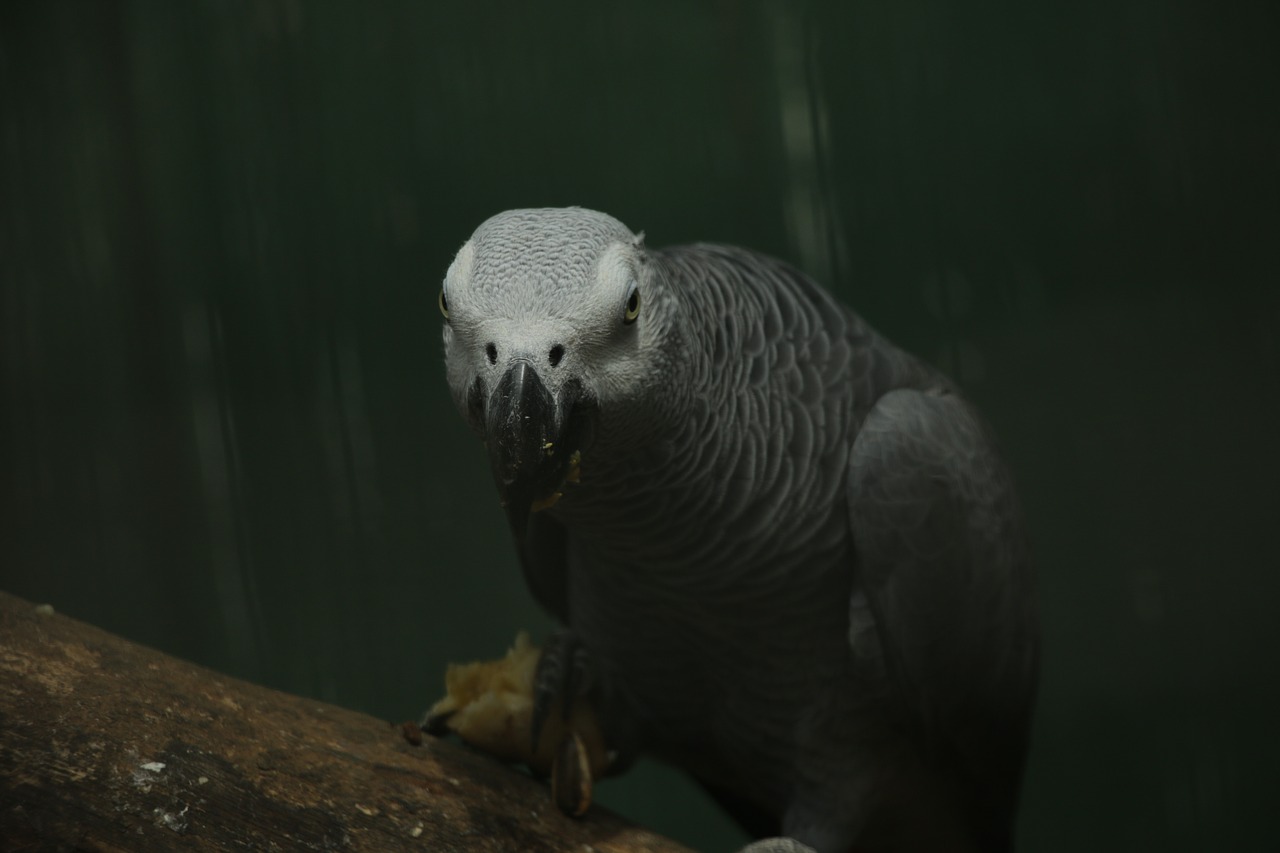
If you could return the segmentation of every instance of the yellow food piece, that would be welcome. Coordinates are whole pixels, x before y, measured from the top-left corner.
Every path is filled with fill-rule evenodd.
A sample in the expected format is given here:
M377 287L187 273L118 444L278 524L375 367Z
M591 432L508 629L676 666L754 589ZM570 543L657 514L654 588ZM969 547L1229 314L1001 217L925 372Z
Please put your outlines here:
M534 677L541 650L532 644L527 632L521 631L505 657L497 660L448 665L445 676L446 695L427 712L430 717L448 716L446 726L467 743L504 761L523 762L539 773L550 773L558 749L567 734L574 733L581 739L593 777L603 776L609 762L599 723L585 698L575 699L568 722L564 719L559 701L554 704L541 733L536 753L531 751L531 725Z
M580 482L581 473L580 469L581 451L574 451L570 458L570 463L564 481L561 485L562 490L566 484L576 484ZM545 498L533 501L530 508L531 513L545 510L555 505L563 495L562 491L557 490ZM549 455L553 447L552 443L546 443L544 449Z

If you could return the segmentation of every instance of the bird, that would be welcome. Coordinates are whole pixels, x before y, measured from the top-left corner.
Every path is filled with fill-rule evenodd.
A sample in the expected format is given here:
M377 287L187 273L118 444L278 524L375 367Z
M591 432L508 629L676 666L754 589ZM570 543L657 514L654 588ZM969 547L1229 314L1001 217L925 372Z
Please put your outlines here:
M768 850L1011 850L1039 677L1040 639L1031 551L1014 480L987 422L952 379L892 343L803 272L780 260L739 247L703 243L651 249L641 233L600 211L573 207L508 210L485 220L455 254L439 292L446 378L454 405L481 440L531 596L560 624L541 652L534 688L533 737L554 708L585 697L599 719L616 773L644 754L682 769Z

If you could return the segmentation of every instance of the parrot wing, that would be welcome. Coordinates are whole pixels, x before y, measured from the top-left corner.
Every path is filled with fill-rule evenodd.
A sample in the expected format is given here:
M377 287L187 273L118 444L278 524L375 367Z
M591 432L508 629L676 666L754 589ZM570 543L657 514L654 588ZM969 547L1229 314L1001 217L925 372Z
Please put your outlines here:
M994 833L1007 832L1023 768L1038 667L1038 646L1028 549L1011 478L992 445L987 428L970 404L947 390L895 390L883 396L871 410L852 446L848 490L857 577L851 609L850 640L856 661L886 668L900 706L930 760L952 770L972 798L972 812Z

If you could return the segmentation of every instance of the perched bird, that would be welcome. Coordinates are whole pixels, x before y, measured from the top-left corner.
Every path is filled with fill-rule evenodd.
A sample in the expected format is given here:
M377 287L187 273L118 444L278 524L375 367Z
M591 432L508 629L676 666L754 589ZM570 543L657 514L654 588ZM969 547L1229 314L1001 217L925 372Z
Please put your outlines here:
M483 222L450 265L440 295L448 382L457 407L484 441L530 591L565 627L548 641L535 680L534 738L557 699L590 698L620 772L641 752L685 769L756 837L784 836L819 850L1010 850L1038 672L1038 626L1027 544L1014 486L982 419L952 381L890 343L805 275L780 261L738 248L702 244L654 250L615 218L583 208L510 210Z

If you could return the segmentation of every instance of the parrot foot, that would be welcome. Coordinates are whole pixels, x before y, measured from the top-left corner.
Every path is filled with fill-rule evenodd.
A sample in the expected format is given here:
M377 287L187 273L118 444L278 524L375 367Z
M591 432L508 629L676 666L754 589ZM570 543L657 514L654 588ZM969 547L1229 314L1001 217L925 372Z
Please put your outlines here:
M555 703L559 699L564 719L568 721L574 700L587 694L592 687L587 649L570 629L555 632L548 640L537 663L533 689L533 704L530 733L533 744L537 744Z

